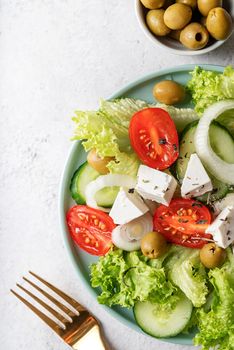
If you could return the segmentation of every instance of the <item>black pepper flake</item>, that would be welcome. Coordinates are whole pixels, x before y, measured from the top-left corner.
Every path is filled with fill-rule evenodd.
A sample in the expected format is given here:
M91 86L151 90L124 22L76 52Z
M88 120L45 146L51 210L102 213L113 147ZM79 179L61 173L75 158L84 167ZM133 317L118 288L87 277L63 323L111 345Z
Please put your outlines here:
M155 187L154 185L154 190L157 190L158 188L157 184Z
M224 222L227 221L227 218L223 219L222 218L219 220Z
M176 144L173 144L173 148L176 152L178 149L178 148Z
M183 144L187 141L183 140L182 143Z
M151 181L147 180L144 180L143 178L142 182L145 183L149 183Z
M188 142L191 144L194 142L192 141Z
M162 145L167 143L167 140L164 138L160 138L159 140L159 144Z
M207 223L207 220L206 220L202 219L204 220L199 220L195 223L198 224L203 224Z
M134 188L130 188L128 191L128 193L134 193Z
M232 240L230 239L232 238L228 237L228 241Z
M230 235L231 231L229 230L228 229L227 235Z
M179 220L178 218L178 222L181 223L186 223L190 221L185 219L180 218Z
M200 209L203 205L201 203L195 202L192 204L192 207L200 207Z
M177 158L182 160L183 158L184 157L180 156Z
M201 188L202 189L206 186L204 185L202 185Z
M187 158L188 153L185 153L184 157Z

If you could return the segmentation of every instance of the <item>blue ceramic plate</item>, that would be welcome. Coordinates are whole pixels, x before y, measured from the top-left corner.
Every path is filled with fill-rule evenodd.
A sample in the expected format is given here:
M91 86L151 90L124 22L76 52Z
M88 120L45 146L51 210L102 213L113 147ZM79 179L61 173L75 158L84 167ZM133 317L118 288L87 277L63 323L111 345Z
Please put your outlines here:
M72 176L75 171L86 159L86 154L80 142L76 142L74 142L66 162L60 185L59 204L59 212L61 229L65 244L69 255L78 274L78 276L95 299L98 295L98 291L93 289L90 285L89 274L89 265L98 259L84 252L75 246L69 235L68 229L67 229L65 216L68 209L75 204L71 198L69 188ZM150 74L128 85L119 91L113 94L109 99L124 97L128 97L145 100L149 102L155 102L155 101L152 95L152 89L155 83L162 80L169 79L174 80L181 84L185 85L190 78L189 72L193 70L195 66L193 65L186 65L163 70ZM135 322L132 311L118 307L108 308L110 307L103 306L109 314L111 314L116 319L140 333L144 334ZM181 334L173 338L161 339L167 342L184 345L192 345L192 339L194 335L191 333L187 335ZM201 65L205 69L219 72L223 72L223 67L211 65ZM191 107L191 101L187 101L179 107Z

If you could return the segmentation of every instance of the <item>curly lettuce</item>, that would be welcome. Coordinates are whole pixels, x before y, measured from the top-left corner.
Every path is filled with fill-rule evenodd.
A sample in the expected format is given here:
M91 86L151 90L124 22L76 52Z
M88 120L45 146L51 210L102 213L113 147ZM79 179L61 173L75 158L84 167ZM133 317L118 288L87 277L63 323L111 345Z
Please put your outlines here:
M195 105L195 111L201 116L206 108L216 102L227 99L234 99L234 69L230 66L226 67L223 73L220 73L203 69L198 66L191 72L192 78L188 83L187 87L192 96L193 101Z
M177 287L167 280L166 274L162 265L162 259L154 263L153 263L139 251L129 252L125 252L119 249L114 249L104 256L100 258L97 263L91 265L91 284L93 288L100 287L101 289L101 293L98 297L99 303L111 306L114 305L119 305L125 307L133 307L136 301L146 301L146 300L163 304L167 304L167 307L173 307L177 301L177 294L176 296Z
M204 308L198 309L196 314L198 322L199 333L195 336L195 345L202 345L202 350L207 350L214 348L221 350L234 350L234 257L231 251L228 248L228 259L221 268L216 268L209 271L209 279L214 288L211 306L208 311Z
M171 251L166 263L166 267L168 274L168 278L177 286L181 289L184 293L192 302L195 307L199 307L205 304L208 292L207 281L207 277L205 269L203 265L201 264L199 256L199 250L193 249L177 246L172 246Z
M100 105L100 109L97 111L76 111L73 120L75 123L74 140L83 140L82 143L86 151L88 151L94 148L100 157L112 157L116 158L107 165L111 173L120 173L134 176L137 172L140 162L136 155L132 150L130 146L130 142L128 134L128 128L130 120L133 114L138 111L149 106L146 102L138 100L128 99L119 99L121 100L107 101L101 100Z

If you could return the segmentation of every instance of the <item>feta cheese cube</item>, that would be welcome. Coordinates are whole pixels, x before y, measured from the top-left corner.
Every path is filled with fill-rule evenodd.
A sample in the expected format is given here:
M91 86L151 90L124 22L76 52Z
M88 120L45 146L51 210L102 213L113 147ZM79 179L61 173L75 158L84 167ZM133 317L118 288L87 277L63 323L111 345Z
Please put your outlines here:
M211 191L213 188L212 183L208 175L199 158L196 154L192 154L190 157L184 178L182 183L181 192L182 197L187 198L194 197L202 195L207 192Z
M136 189L139 194L145 199L147 199L161 203L168 206L175 191L177 184L177 182L174 177L165 173L149 167L144 165L140 165L137 176L138 180L137 181Z
M227 248L234 240L234 206L228 206L223 210L208 228L207 227L206 233L209 233L213 235L213 238L217 245L223 248Z
M144 202L140 196L134 190L130 189L130 190L123 188L121 188L116 198L111 210L109 214L112 218L115 224L125 224L133 220L134 219L139 217L146 213L149 209Z

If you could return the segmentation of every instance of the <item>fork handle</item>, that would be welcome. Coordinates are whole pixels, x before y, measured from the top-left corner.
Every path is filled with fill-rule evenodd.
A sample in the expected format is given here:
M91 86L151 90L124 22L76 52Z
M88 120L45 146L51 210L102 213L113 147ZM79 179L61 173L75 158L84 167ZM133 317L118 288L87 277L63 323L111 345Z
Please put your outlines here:
M72 348L75 350L89 350L93 349L98 350L110 350L109 346L108 346L104 340L105 339L101 336L99 327L96 324L86 335L79 339L76 343L72 345Z

